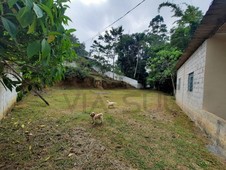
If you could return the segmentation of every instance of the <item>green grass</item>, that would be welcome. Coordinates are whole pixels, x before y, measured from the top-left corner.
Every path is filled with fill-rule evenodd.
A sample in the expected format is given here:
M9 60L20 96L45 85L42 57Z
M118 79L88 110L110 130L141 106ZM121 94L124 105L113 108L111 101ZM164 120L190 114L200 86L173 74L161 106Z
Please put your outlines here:
M119 161L131 168L140 169L226 169L225 163L219 158L210 153L206 148L207 140L182 111L178 107L172 97L157 92L137 90L97 90L91 89L87 90L53 88L48 90L44 96L51 105L47 107L40 99L30 94L22 101L18 103L8 117L0 122L0 169L72 169L80 159L79 155L75 156L67 156L76 146L79 136L75 136L74 129L77 127L82 127L90 134L89 138L92 138L101 143L107 149L98 161L99 165L103 169L109 169L111 162L108 158ZM101 125L92 125L89 113L92 111L104 113L104 123ZM106 105L106 100L118 102L114 109L108 109ZM92 160L82 168L94 167ZM88 140L87 138L81 140Z

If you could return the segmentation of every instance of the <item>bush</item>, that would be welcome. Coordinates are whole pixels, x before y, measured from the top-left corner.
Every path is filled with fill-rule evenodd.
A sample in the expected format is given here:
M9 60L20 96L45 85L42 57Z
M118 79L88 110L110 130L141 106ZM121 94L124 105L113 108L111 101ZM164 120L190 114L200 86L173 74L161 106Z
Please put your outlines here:
M82 80L88 76L89 74L89 73L88 69L79 67L66 67L65 75L65 79L68 79L77 78L81 80Z

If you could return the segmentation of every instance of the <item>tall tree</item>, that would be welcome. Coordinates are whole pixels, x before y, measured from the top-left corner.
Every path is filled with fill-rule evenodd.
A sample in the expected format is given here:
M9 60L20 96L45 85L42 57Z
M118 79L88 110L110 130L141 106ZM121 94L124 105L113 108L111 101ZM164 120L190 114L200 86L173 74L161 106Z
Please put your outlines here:
M183 10L176 4L168 2L163 2L165 3L161 3L158 8L159 12L163 7L171 7L173 14L174 12L173 17L175 17L179 19L175 22L177 25L171 29L171 45L178 48L182 51L184 51L187 46L189 41L193 35L203 16L202 11L198 8L188 4L184 3L187 9Z
M71 41L74 45L73 49L74 49L77 55L81 57L87 57L88 56L88 52L86 50L85 44L80 42L78 38L74 35L72 33L71 37Z
M163 7L168 7L172 9L173 17L178 18L175 22L176 24L170 31L171 34L169 43L160 37L157 37L160 35L155 33L159 31L159 30L162 19L161 17L157 16L152 20L150 26L153 26L152 32L158 40L162 41L156 41L158 45L152 46L154 45L150 46L148 53L150 57L148 61L147 67L149 68L149 72L148 81L152 84L162 84L171 81L174 93L175 95L175 77L176 73L175 66L180 56L187 46L189 41L191 38L202 17L202 12L197 8L191 5L185 4L186 8L187 9L183 10L176 4L168 2L163 2L165 3L160 4L158 8L159 12Z
M168 44L166 47L156 53L156 55L149 58L148 62L148 66L150 70L148 79L149 83L154 84L157 82L163 83L164 82L168 79L169 79L170 77L173 88L174 95L175 93L175 72L176 74L175 67L176 63L182 53L178 50L176 48L170 47Z
M105 34L98 37L98 41L95 40L93 45L92 46L92 52L96 52L94 54L96 59L98 60L98 59L104 64L102 68L110 67L108 66L111 65L109 62L108 63L109 59L112 59L113 63L112 69L113 67L113 72L114 72L115 62L115 52L117 44L119 41L121 37L124 30L123 30L122 26L121 26L117 28L113 28L110 30L105 31ZM106 67L104 66L106 63Z
M155 35L160 36L157 38L161 41L166 41L168 37L167 36L167 27L162 16L161 15L157 15L157 16L153 18L150 22L149 27L151 29L150 33L153 35Z
M126 34L122 36L117 46L116 51L116 52L118 56L117 64L118 66L124 74L125 75L131 78L134 78L144 85L145 85L146 79L147 74L145 69L146 61L146 57L145 48L146 44L145 39L145 34L143 33L137 33L130 35Z

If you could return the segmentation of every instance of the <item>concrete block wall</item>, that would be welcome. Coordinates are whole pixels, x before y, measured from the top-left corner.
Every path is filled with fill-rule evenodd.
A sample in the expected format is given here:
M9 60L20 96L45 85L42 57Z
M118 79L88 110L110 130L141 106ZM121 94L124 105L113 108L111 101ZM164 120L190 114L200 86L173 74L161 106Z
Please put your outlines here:
M12 93L8 88L7 91L1 83L0 84L0 121L4 116L13 106L16 102L17 94L15 90L15 87L12 91ZM8 75L8 77L13 78L11 75Z
M176 102L182 109L199 128L206 134L207 134L212 142L212 145L209 147L211 151L215 152L215 153L220 155L226 157L226 121L213 113L207 112L209 111L204 110L204 103L205 91L204 80L206 76L206 71L207 49L208 45L206 40L196 51L181 67L177 72L177 85L179 82L179 78L181 79L180 90L176 90ZM188 74L194 71L193 90L192 92L188 92Z
M177 85L180 77L180 90L176 90L176 100L182 108L187 106L187 109L193 110L198 110L203 108L203 104L204 86L205 66L206 56L206 50L207 44L205 41L196 51L181 67L178 71L177 74ZM191 73L194 72L193 85L193 91L191 92L188 91L188 77L189 73Z

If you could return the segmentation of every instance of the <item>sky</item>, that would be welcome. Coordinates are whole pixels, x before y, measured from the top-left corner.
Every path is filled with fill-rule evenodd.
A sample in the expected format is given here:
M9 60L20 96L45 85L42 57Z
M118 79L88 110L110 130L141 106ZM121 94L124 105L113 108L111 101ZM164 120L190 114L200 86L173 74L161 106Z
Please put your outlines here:
M104 28L105 28L123 15L143 0L71 0L71 3L68 4L70 8L66 10L66 15L70 17L72 21L66 28L76 28L75 37L79 38L80 42L85 43L87 51L93 43L93 38L94 36L104 32ZM145 0L142 4L118 22L111 27L123 26L124 33L131 34L137 32L142 32L148 29L149 24L152 18L154 18L158 13L158 5L163 2L167 2L167 0L149 0ZM203 12L204 15L211 4L212 0L168 0L170 2L174 3L179 4L181 8L185 7L184 2L195 6L200 8ZM173 14L169 8L162 8L159 15L162 15L169 30L173 26L173 22L177 19L171 17Z

